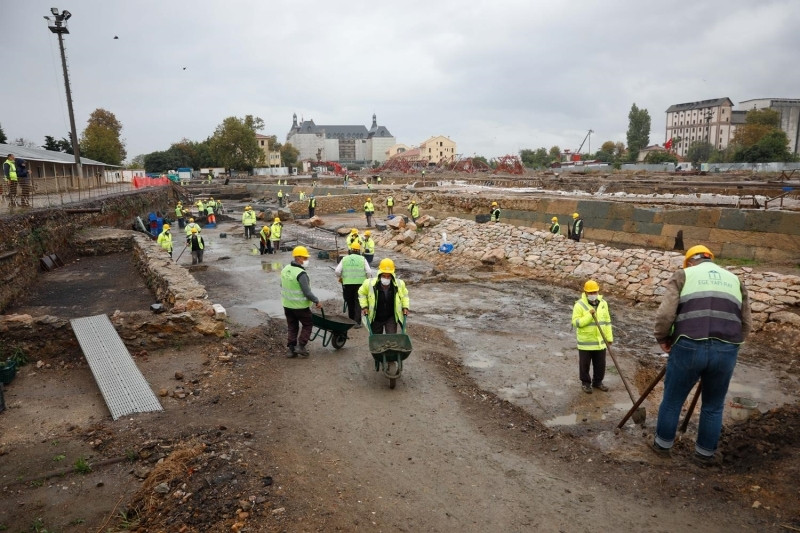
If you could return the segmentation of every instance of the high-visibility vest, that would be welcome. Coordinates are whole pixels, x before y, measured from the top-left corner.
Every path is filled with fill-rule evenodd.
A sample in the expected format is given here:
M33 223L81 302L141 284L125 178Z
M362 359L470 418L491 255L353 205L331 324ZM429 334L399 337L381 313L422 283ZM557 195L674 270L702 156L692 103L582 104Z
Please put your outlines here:
M389 196L386 200L386 205L390 207L393 207L395 202L393 196Z
M266 232L265 233L263 226L261 230L259 233L260 238L265 244L269 239L270 235L270 231L268 227Z
M168 230L163 230L159 235L157 239L157 243L166 251L171 252L173 248L172 241L172 237Z
M183 218L183 214L182 205L178 204L175 209L175 213L177 218Z
M347 239L347 241L348 247L352 245L353 243L357 242L361 245L361 238L359 235L355 234L350 234Z
M202 237L198 234L193 234L195 235L190 235L187 240L187 244L193 249L194 248L193 243L192 241L196 240L197 242L197 247L201 250L205 249L204 248L204 241Z
M582 219L578 218L579 219L575 219L573 226L572 232L573 236L580 236L582 230L583 224L583 223Z
M314 198L310 198L312 199L309 199L308 207L314 209L316 206L316 199Z
M248 210L243 213L242 218L242 222L244 226L248 226L255 225L257 216L255 212Z
M283 192L281 191L279 191L277 195L280 198L284 197L283 196Z
M364 254L374 254L375 244L372 238L370 236L367 240L362 239L362 249Z
M577 343L578 350L602 350L607 347L600 332L595 324L594 318L589 312L591 306L585 293L583 293L580 299L575 302L573 310L572 321L572 326L576 329ZM613 342L613 333L608 305L602 296L598 295L599 304L595 308L595 315L605 337L609 342Z
M696 340L714 338L728 343L739 344L743 343L742 330L742 303L743 299L740 280L736 275L710 261L706 261L684 269L686 280L680 294L680 301L674 323L673 341L682 336Z
M192 228L197 228L199 234L201 227L197 224L193 222L189 222L185 227L185 230L188 237L189 235L190 237Z
M270 228L271 236L271 240L279 241L281 237L281 230L282 226L281 223L273 223Z
M560 225L557 223L553 223L550 228L550 232L554 234L558 234L560 231Z
M291 309L299 309L308 308L312 302L303 294L301 286L297 278L302 273L306 270L289 264L281 271L281 297L283 307Z
M500 208L496 208L491 211L491 222L495 222L499 221L500 215Z
M373 212L375 211L374 204L370 201L364 203L364 211L367 212Z
M341 276L343 285L352 285L356 284L360 285L367 277L365 267L365 260L360 254L352 254L345 256L342 260L342 267Z
M411 204L409 205L409 209L411 216L411 217L415 219L419 217L419 206L416 204Z
M4 165L8 165L8 179L11 181L18 181L15 161L9 159L5 159Z
M371 323L374 319L376 312L377 297L376 292L376 286L379 282L380 276L364 281L358 291L360 308L368 308L368 316ZM403 322L403 308L409 308L409 298L407 289L405 283L401 280L393 276L392 281L395 287L395 297L394 308L395 318L397 322Z
M198 210L201 213L205 212L205 206L203 202L198 200L197 204Z

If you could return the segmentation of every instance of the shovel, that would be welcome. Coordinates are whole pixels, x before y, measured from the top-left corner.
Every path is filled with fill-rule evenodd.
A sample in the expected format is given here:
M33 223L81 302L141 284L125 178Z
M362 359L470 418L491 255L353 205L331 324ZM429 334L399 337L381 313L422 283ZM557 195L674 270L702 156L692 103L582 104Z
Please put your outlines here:
M596 314L592 314L593 319L603 340L607 346L607 350L613 361L619 375L628 393L633 404L635 404L636 400L630 387L621 370L620 366L611 350L608 342L597 319ZM643 425L646 419L646 408L640 405L633 413L633 420L635 424L639 425L639 424Z

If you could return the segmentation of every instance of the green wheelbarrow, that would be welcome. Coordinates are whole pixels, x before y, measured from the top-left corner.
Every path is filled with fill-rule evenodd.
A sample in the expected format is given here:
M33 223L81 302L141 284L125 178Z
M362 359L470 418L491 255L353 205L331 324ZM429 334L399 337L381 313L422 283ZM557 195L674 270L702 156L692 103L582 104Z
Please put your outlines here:
M333 315L326 316L323 308L319 314L312 312L312 325L316 327L308 341L312 341L321 335L323 346L327 347L330 343L336 351L344 346L348 338L347 333L356 323L348 317Z
M365 317L363 318L369 333L368 343L370 351L374 360L376 371L381 371L385 377L389 379L390 390L395 388L397 379L402 373L404 360L408 358L412 350L411 340L406 333L406 317L404 317L401 334L373 334L369 320Z

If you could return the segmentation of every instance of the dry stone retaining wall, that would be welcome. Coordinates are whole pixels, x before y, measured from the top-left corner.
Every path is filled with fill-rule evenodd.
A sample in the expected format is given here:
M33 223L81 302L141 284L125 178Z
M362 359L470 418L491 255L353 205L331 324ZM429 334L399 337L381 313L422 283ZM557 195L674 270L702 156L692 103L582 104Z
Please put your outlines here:
M420 230L414 242L397 243L397 232L390 230L373 235L377 245L399 251L415 257L461 264L501 264L541 280L579 289L587 279L592 278L600 283L603 291L620 294L633 301L658 303L665 290L664 286L675 270L682 267L683 255L675 252L639 249L621 250L589 241L575 242L561 235L502 223L480 224L466 220L452 217L431 228ZM727 267L744 281L750 295L755 330L761 329L771 322L799 327L800 320L800 277L758 272L746 267ZM438 251L442 238L442 233L446 233L447 241L454 246L450 255Z

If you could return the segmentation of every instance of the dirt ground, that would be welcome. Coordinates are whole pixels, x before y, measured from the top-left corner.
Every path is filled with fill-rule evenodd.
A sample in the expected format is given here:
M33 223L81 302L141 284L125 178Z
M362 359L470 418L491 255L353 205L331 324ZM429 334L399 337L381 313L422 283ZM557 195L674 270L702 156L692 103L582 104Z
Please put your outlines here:
M409 334L415 348L394 391L374 368L364 329L351 331L341 351L314 340L309 359L286 359L276 276L289 255L250 256L251 246L232 224L209 235L206 268L194 272L214 300L229 309L229 339L136 352L135 361L161 399L165 411L112 420L83 357L64 356L27 365L4 393L8 408L0 417L0 527L10 531L576 531L791 531L800 529L800 480L798 377L789 359L772 355L773 340L763 333L743 347L730 392L758 400L760 414L738 425L726 415L720 465L706 469L692 464L694 423L669 460L657 457L647 448L657 416L659 387L648 402L645 428L627 424L620 432L613 429L631 403L609 359L609 394L584 395L577 384L573 334L567 326L576 292L490 272L461 271L438 275L428 263L396 257L400 275L409 282L412 304ZM640 392L664 364L647 330L653 310L611 300L621 369ZM80 277L80 266L70 265L42 279L53 292L43 301L41 286L19 308L62 315L76 303L49 276ZM311 273L313 286L331 313L341 304L331 262L314 258ZM76 473L87 462L92 471Z

